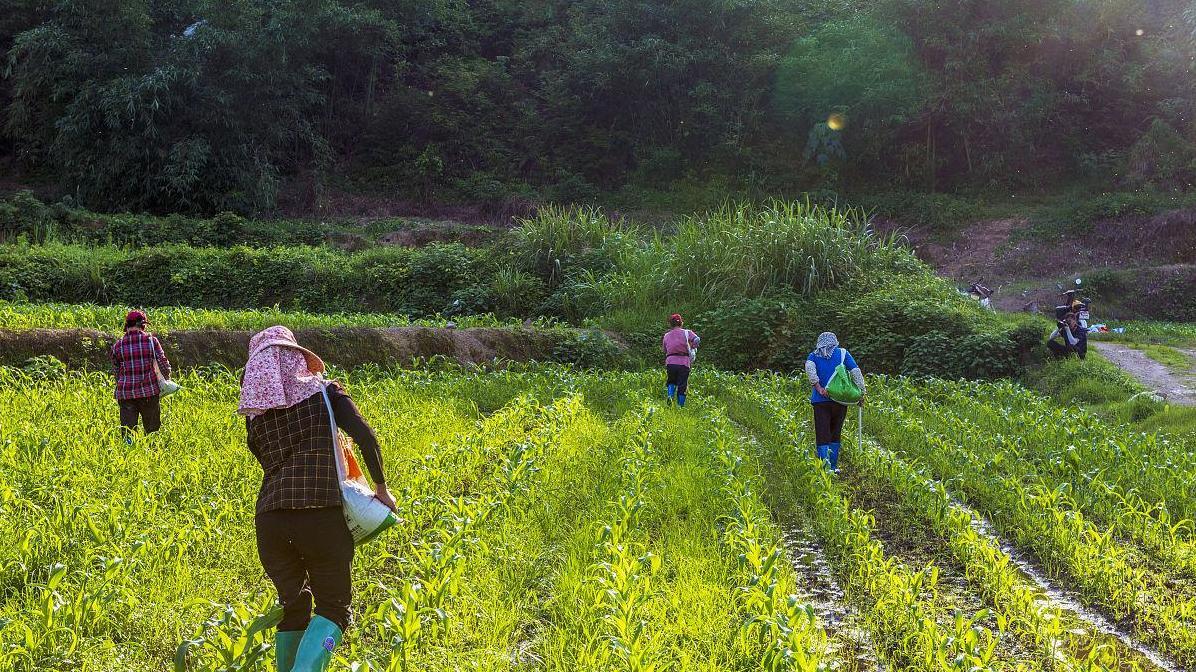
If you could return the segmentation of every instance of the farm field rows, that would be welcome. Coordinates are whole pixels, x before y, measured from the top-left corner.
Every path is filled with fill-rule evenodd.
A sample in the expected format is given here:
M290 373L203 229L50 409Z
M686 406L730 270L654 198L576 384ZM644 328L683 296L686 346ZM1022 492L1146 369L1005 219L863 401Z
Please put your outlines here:
M877 377L865 412L863 448L845 440L843 474L831 477L813 456L804 384L779 376L696 375L686 409L665 406L656 373L583 373L547 366L497 372L360 371L343 378L378 434L403 524L356 552L354 622L333 662L336 670L707 670L1124 671L1185 670L1196 666L1196 498L1190 490L1196 466L1189 443L1114 428L1007 383L921 383ZM109 378L80 372L45 381L2 369L0 380L0 532L0 609L0 670L271 670L268 642L274 593L255 556L252 511L261 472L245 447L244 423L234 413L238 382L231 372L183 375L184 393L167 400L164 430L127 448L116 430Z

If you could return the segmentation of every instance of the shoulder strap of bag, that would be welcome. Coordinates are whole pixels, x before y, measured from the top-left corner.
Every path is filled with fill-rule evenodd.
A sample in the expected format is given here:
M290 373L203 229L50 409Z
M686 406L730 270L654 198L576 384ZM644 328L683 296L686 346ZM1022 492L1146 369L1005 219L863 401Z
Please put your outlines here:
M153 335L149 334L145 334L149 343L151 351L151 358L153 370L157 379L161 380L165 379L161 372L158 361L158 355L161 345Z
M845 362L846 352L845 348L839 348L840 358L840 365L844 365L845 367Z
M329 395L327 389L327 382L321 386L321 391L330 422L331 427L333 455L338 477L338 481L342 482L346 479L345 468L342 462L343 458L340 453L341 447L339 443L339 433Z

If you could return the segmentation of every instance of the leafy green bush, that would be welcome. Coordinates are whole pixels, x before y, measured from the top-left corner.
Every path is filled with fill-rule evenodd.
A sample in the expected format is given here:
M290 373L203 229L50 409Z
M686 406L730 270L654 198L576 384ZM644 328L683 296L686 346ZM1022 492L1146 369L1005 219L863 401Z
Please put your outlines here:
M371 233L354 225L298 220L248 220L235 213L226 211L207 219L174 214L159 216L128 213L106 214L70 207L62 203L44 204L29 191L20 191L0 200L0 242L13 242L20 236L33 243L57 242L130 247L145 247L172 244L186 244L198 247L231 247L235 246L270 247L282 245L320 245L337 233L351 232Z
M605 332L594 329L575 331L555 346L553 352L553 361L572 364L585 369L606 368L614 365L619 355L619 347Z
M433 244L423 248L375 248L355 255L324 248L296 247L257 248L197 248L181 245L124 250L108 247L90 248L62 245L0 247L0 298L12 300L117 303L145 306L168 304L204 308L250 308L273 306L318 312L373 311L425 316L452 310L460 292L478 284L482 252L455 244Z
M20 369L34 380L60 380L66 377L68 370L66 364L53 355L40 355L28 359Z
M796 362L791 345L800 343L799 348L812 344L818 332L811 322L810 301L793 294L780 293L740 301L726 301L695 318L694 323L703 339L702 356L722 368L737 371L747 371L762 368L790 371L800 368L805 357L805 349Z
M703 336L703 357L721 368L744 371L760 368L799 373L820 332L833 331L866 371L970 379L1009 377L1016 375L1042 344L1041 326L1032 324L1012 326L962 298L942 282L928 275L893 279L872 290L860 291L848 287L809 298L790 293L778 293L742 301L726 301L694 318L695 329Z
M913 376L930 376L952 379L984 379L1014 376L1018 370L1019 358L1015 342L1003 333L971 333L960 335L947 335L940 332L931 332L911 338L905 350L901 374Z

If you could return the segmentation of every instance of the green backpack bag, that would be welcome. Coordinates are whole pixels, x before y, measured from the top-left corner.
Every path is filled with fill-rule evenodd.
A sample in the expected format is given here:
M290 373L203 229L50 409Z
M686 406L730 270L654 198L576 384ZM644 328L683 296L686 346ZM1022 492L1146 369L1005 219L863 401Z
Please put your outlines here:
M840 362L837 366L826 386L827 396L834 401L846 405L858 403L863 394L846 369L845 365L846 349L839 348Z

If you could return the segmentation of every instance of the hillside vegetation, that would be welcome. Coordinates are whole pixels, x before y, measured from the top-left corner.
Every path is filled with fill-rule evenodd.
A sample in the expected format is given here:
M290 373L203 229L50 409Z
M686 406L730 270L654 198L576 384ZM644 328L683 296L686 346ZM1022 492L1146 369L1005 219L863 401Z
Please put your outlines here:
M728 192L773 195L811 189L982 190L996 192L1086 181L1107 187L1187 188L1196 172L1192 77L1196 15L1183 0L862 1L696 0L678 3L584 0L389 3L372 0L311 0L300 2L51 3L9 0L0 19L0 49L7 53L6 77L0 81L4 133L0 156L73 203L103 210L204 213L269 211L282 204L308 211L337 210L341 191L381 193L410 201L462 200L503 206L523 200L585 201L615 193L628 203L652 202L659 194L685 211L713 206Z
M588 208L545 208L490 244L472 247L457 243L436 243L420 248L378 246L352 253L325 246L221 247L84 245L54 242L0 246L0 298L11 301L117 304L241 310L265 307L330 314L358 311L397 313L415 318L495 314L502 318L548 318L617 331L633 348L632 361L656 360L663 321L672 312L682 312L708 339L711 363L734 370L762 368L789 370L799 367L819 331L834 329L878 371L986 377L1014 375L1040 335L1034 325L1019 328L977 308L892 239L873 233L863 212L798 203L774 202L760 205L735 204L677 221L669 234L643 229ZM213 317L211 327L227 321Z

